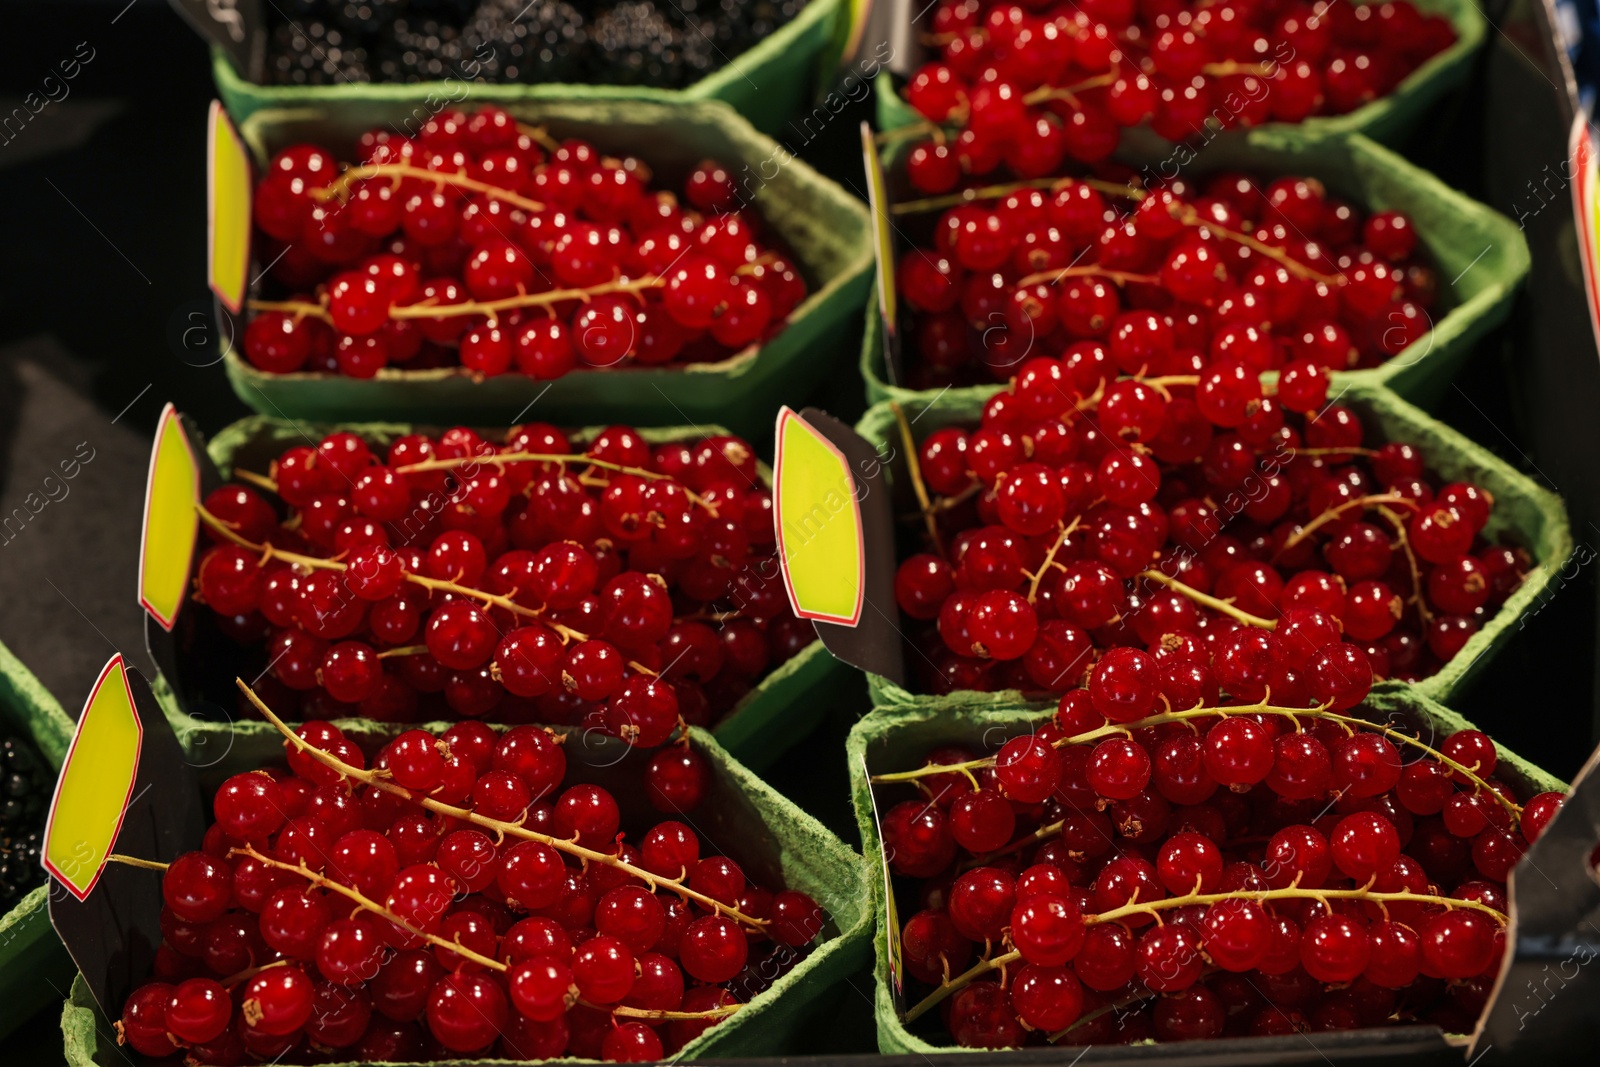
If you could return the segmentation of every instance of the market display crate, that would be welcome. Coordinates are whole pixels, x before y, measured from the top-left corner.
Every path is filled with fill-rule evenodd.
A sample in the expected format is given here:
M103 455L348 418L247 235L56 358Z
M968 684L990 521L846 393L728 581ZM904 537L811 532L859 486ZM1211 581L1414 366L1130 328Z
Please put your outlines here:
M810 292L773 337L716 362L604 370L581 368L546 382L516 372L483 379L458 366L415 371L389 367L368 380L311 372L267 374L246 361L231 340L223 360L231 384L245 404L264 414L327 421L394 419L434 422L504 423L552 412L564 424L617 420L645 426L719 421L751 436L763 429L781 401L809 391L827 378L866 298L872 259L868 216L864 205L719 103L630 100L538 100L509 102L505 107L518 121L540 125L556 138L582 137L602 151L642 158L660 180L676 185L703 159L725 164L740 196L793 254ZM285 146L310 141L346 150L367 129L408 129L421 97L255 112L237 131L257 168ZM219 302L224 338L242 338L243 323L235 324ZM257 263L243 278L257 278L265 264Z
M1508 319L1515 296L1531 268L1527 243L1519 227L1506 216L1466 196L1364 135L1308 140L1272 130L1261 130L1206 146L1181 171L1185 176L1237 171L1272 178L1288 175L1318 178L1332 192L1371 212L1397 211L1412 219L1420 247L1435 270L1439 288L1431 329L1392 358L1371 369L1333 372L1335 393L1346 383L1380 384L1428 409L1443 397L1481 339ZM919 391L892 384L886 372L883 322L875 294L870 304L859 364L870 402L919 399ZM1170 158L1146 164L1139 174L1147 181L1172 177L1179 169ZM904 143L889 148L884 160L891 179L903 173ZM992 387L976 386L947 389L946 397L984 395ZM902 329L903 363L918 357L909 351L914 332ZM1139 156L1124 152L1120 157L1139 167ZM925 390L923 398L940 391Z
M1352 381L1338 395L1338 402L1356 410L1372 442L1398 440L1413 444L1423 456L1427 470L1440 478L1472 481L1492 495L1494 505L1485 536L1524 548L1534 561L1524 580L1499 609L1436 674L1411 684L1393 680L1376 683L1375 691L1410 690L1422 698L1451 702L1492 659L1494 654L1559 587L1557 580L1573 549L1572 533L1561 500L1485 449L1379 386ZM917 510L905 474L896 415L890 402L871 407L856 428L864 439L889 458L884 465L894 487L895 515ZM956 395L954 390L939 398L908 401L902 408L918 442L944 426L976 426L988 392ZM936 698L915 694L881 676L868 675L875 707L926 703ZM977 698L1000 708L1020 700L1017 690Z
M52 887L47 883L36 886L0 917L0 1039L4 1037L55 998L51 986L64 984L72 975L71 962L50 926L46 907ZM53 773L60 767L72 738L72 721L54 698L7 648L0 644L0 730L33 742Z
M707 788L693 815L698 835L723 847L754 879L806 892L820 906L823 922L819 941L766 989L682 1049L684 1057L773 1055L781 1053L805 1028L817 1025L837 986L867 963L872 916L864 862L829 830L771 789L701 730L694 729L686 741L708 766ZM163 820L185 823L176 810L203 823L201 791L193 772L163 765L168 777L131 805L95 861L107 869L99 885L73 880L84 911L56 921L77 952L99 951L115 955L110 977L76 978L61 1017L67 1062L75 1067L122 1064L127 1054L116 1046L113 1028L97 1005L107 999L117 1002L144 978L151 946L136 947L155 925L154 914L108 919L118 905L105 899L112 867L119 878L141 876L150 887L159 883L159 875L105 860L110 853L165 860L199 846L198 838L174 841L155 831ZM637 826L661 818L646 801L641 771L649 756L615 740L567 735L567 783L597 784L615 795L625 826ZM109 683L121 687L121 672L127 670L135 711L143 722L142 753L151 763L162 764L153 747L172 741L159 712L141 696L142 682L118 658L108 668ZM240 745L204 771L207 798L218 776L282 762L282 736L270 746ZM369 725L353 724L347 736L371 754L388 739ZM84 917L101 916L103 927L85 940L83 927L73 924ZM69 768L63 779L63 790L87 787ZM148 770L138 769L132 781L143 784ZM119 938L134 952L116 953ZM115 813L100 811L102 822Z
M852 797L872 882L877 920L876 938L875 1005L880 1050L886 1054L939 1055L972 1051L952 1047L935 1014L910 1027L903 1021L892 970L895 949L888 923L904 921L910 910L891 908L886 896L895 883L886 869L880 822L888 801L876 799L870 777L919 767L928 753L942 746L957 746L982 756L993 756L1009 739L1035 733L1050 713L1011 702L999 702L960 692L917 705L878 708L858 723L847 741ZM1343 1062L1406 1056L1405 1062L1460 1062L1464 1037L1448 1037L1436 1027L1417 1025L1318 1033L1315 1039L1317 1058ZM1304 1034L1230 1038L1118 1049L1111 1062L1151 1059L1163 1062L1299 1062L1307 1052ZM1433 746L1455 731L1477 728L1440 704L1414 691L1375 691L1348 715L1408 733ZM1568 785L1499 745L1495 776L1508 784L1523 801L1545 791L1565 793ZM1058 1046L1064 1050L1073 1044L1069 1034ZM1089 1049L1087 1060L1094 1063L1097 1050Z
M1335 140L1353 134L1362 134L1387 145L1401 148L1427 117L1431 107L1464 83L1472 71L1476 54L1487 38L1488 21L1472 0L1414 0L1418 11L1445 16L1456 31L1456 42L1412 71L1392 92L1343 115L1313 117L1297 124L1265 123L1260 129L1287 132L1308 140ZM899 86L886 78L876 86L876 117L879 130L902 128L927 121L905 101ZM1146 157L1159 158L1172 154L1173 145L1154 134L1147 126L1124 132L1124 144ZM1203 133L1208 149L1240 136L1236 130L1218 132L1209 128Z
M407 84L347 81L325 87L263 84L259 75L242 74L227 50L215 44L211 50L212 73L219 94L231 114L240 121L263 109L381 104L432 99L509 103L537 100L591 100L718 101L728 104L764 132L776 133L793 113L809 101L815 89L836 67L850 16L850 5L841 0L810 0L796 16L754 46L724 63L720 68L680 90L586 83L496 83L474 80L466 74L438 81ZM265 37L264 26L254 30Z
M148 624L157 647L171 647L170 654L157 657L164 672L152 685L183 747L205 768L235 758L265 759L280 743L271 724L233 714L233 677L240 672L251 678L260 666L250 667L237 645L221 635L186 583L171 635L163 634L154 618ZM765 769L818 725L830 703L850 681L848 668L829 655L819 641L813 641L793 657L770 670L709 731L725 749L753 770ZM321 426L255 416L230 425L210 440L205 449L221 480L232 478L237 471L264 473L286 449L337 430L353 432L380 451L405 434L438 431L395 423L350 424ZM651 445L681 441L699 441L725 432L718 426L642 429L639 434ZM391 737L412 726L408 723L372 723L357 719L339 719L339 726ZM573 431L568 439L579 447L593 439L601 427ZM771 471L758 463L759 476L770 482ZM196 529L194 536L204 543L206 534ZM175 419L164 424L177 433ZM158 433L158 452L166 437Z

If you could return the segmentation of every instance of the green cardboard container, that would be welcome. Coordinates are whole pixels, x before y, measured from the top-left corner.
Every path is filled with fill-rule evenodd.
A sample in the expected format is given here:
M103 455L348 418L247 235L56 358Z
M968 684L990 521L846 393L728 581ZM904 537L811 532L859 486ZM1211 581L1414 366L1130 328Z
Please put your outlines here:
M687 1046L678 1055L684 1059L778 1055L806 1028L827 1022L816 1017L826 1011L832 990L867 964L872 912L864 862L836 836L763 782L700 729L693 730L690 743L707 761L712 776L706 797L695 813L696 829L706 839L725 847L755 879L807 892L829 917L822 942L765 992ZM646 824L660 814L651 814L638 783L647 754L632 751L613 739L570 739L568 781L634 784L616 791L626 825ZM74 980L61 1016L66 1058L70 1067L123 1067L129 1060L115 1045L113 1032L80 977ZM238 745L207 777L247 770L283 758L277 732L263 723L274 734L270 743ZM379 730L356 728L348 735L370 753L386 739Z
M75 973L70 958L54 931L46 908L52 884L48 881L26 894L11 910L0 917L0 1040L53 1000ZM74 724L56 700L4 645L0 645L0 725L5 733L29 736L53 770L59 769L72 740Z
M711 732L723 748L753 770L763 770L819 724L831 698L849 682L849 668L828 654L820 641L815 641L763 678ZM206 450L222 475L229 478L236 467L265 474L270 463L287 448L343 428L381 447L418 428L407 424L385 423L317 426L253 416L226 427L209 442ZM260 735L275 746L277 733L270 724L260 719L222 720L191 715L178 698L179 680L160 676L151 683L183 748L205 767ZM653 444L707 437L725 432L718 426L643 429L640 435ZM386 724L343 718L337 723L348 732L356 722L373 728L381 736L392 737L419 724ZM583 443L599 432L600 426L571 432L572 441ZM449 722L425 724L422 728L444 730ZM770 470L762 463L759 470L764 480L770 481ZM188 604L186 610L198 610L199 605Z
M711 74L680 90L563 83L531 84L495 84L450 80L415 84L347 83L331 86L284 86L255 84L240 75L220 48L212 48L212 71L219 96L236 122L264 109L416 101L429 97L504 104L532 100L597 100L640 99L673 102L718 100L731 106L764 133L777 133L790 116L810 99L814 88L837 64L848 23L850 5L844 0L810 0L794 19Z
M1425 118L1432 104L1465 82L1472 70L1474 56L1487 38L1487 20L1475 0L1414 0L1416 8L1425 13L1443 15L1456 27L1456 43L1417 68L1389 94L1344 115L1311 118L1299 124L1265 123L1260 130L1289 131L1307 140L1332 140L1358 133L1400 148ZM878 85L876 107L879 130L891 130L926 121L901 96L896 86L888 80ZM1144 127L1124 132L1125 142L1135 145L1141 153L1157 158L1172 153L1174 146ZM1207 143L1207 149L1241 135L1236 131L1225 131Z
M1334 193L1371 211L1394 210L1406 213L1415 223L1420 245L1437 274L1439 288L1433 328L1396 357L1375 368L1335 373L1332 394L1351 383L1383 384L1411 401L1429 408L1441 398L1481 338L1508 318L1517 291L1530 270L1529 247L1519 227L1506 216L1469 198L1365 136L1355 135L1339 139L1301 140L1268 128L1203 148L1183 173L1205 174L1221 170L1241 170L1273 176L1291 175L1319 177ZM875 292L870 302L860 361L869 401L914 399L918 392L888 384L884 366L882 323ZM992 386L950 388L946 396L988 394ZM1171 177L1175 170L1157 162L1146 172L1149 177ZM886 155L886 165L893 166L906 154L903 148Z
M769 428L779 404L802 397L844 364L846 344L867 297L873 260L867 210L861 202L753 128L725 105L714 101L673 102L635 99L532 99L505 104L519 119L546 126L555 137L584 137L606 151L646 159L664 187L676 187L702 158L723 160L769 230L791 248L811 291L774 338L715 363L605 370L579 369L551 382L511 373L479 381L460 367L412 371L390 368L367 380L318 373L266 374L250 365L229 341L224 363L231 385L244 403L262 414L322 421L399 420L490 425L540 418L569 425L610 420L641 426L720 422L751 436ZM385 125L404 130L421 98L411 86L404 98L352 100L300 108L257 111L239 129L258 167L288 143L317 141L342 154L368 129Z
M1502 538L1529 551L1535 562L1524 581L1500 609L1439 672L1414 684L1393 680L1376 683L1374 692L1410 692L1428 700L1451 702L1512 635L1561 585L1553 585L1573 551L1572 533L1560 497L1540 487L1492 453L1378 385L1354 381L1336 396L1359 413L1368 432L1368 440L1403 440L1413 444L1424 454L1429 472L1445 480L1470 479L1493 495L1494 505L1486 533L1490 540ZM976 425L986 393L953 391L935 400L918 399L902 406L918 440L947 425ZM872 445L895 447L888 469L892 483L898 474L896 514L916 513L904 475L904 458L898 454L899 432L891 406L884 402L869 409L855 429ZM884 677L868 675L874 706L925 705L938 698L914 694ZM1021 693L1012 690L988 696L995 706L1020 703Z
M958 693L910 706L877 709L858 722L846 742L853 801L874 896L876 927L875 1011L880 1052L923 1055L964 1051L949 1044L934 1015L913 1033L899 1020L890 981L883 853L867 775L905 770L919 765L927 751L942 744L962 744L982 753L996 752L1007 739L1034 730L1049 712L989 698L984 694ZM1414 691L1374 692L1354 714L1387 724L1402 720L1421 728L1424 742L1473 725L1448 708ZM1526 797L1542 791L1566 791L1566 784L1499 745L1497 774ZM1287 1038L1240 1038L1180 1046L1193 1054L1217 1045L1238 1051L1230 1062L1272 1063L1268 1042L1287 1040L1297 1042L1294 1052L1302 1051L1302 1036ZM1358 1035L1381 1035L1383 1031L1354 1031L1347 1036L1359 1043ZM1327 1034L1329 1041L1341 1041L1345 1035Z

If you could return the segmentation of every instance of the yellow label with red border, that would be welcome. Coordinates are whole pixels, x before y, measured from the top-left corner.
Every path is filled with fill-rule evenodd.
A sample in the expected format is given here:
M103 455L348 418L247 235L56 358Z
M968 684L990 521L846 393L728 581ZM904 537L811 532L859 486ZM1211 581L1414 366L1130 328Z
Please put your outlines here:
M170 403L162 410L153 444L148 475L140 558L139 602L163 628L171 631L185 595L198 531L196 507L200 500L200 467L187 434L174 406Z
M219 102L214 100L211 106L208 127L208 281L211 289L227 309L237 315L241 311L248 286L252 193L251 173L248 154L235 128Z
M120 653L107 662L85 704L57 783L45 830L42 860L45 868L79 900L86 899L100 878L134 796L143 732Z
M774 510L782 571L792 608L801 617L855 627L860 621L865 591L864 534L860 504L849 461L835 445L791 409L783 407L777 419L774 471Z

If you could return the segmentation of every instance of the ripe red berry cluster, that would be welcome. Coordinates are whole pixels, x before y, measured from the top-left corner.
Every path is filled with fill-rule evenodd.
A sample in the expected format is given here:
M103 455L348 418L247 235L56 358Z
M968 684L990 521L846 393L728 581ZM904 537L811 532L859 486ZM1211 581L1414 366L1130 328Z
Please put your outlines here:
M931 22L941 57L917 70L905 88L906 101L932 123L960 128L959 136L925 147L946 172L985 176L1003 163L1022 178L1053 174L1065 159L1098 163L1116 151L1122 129L1146 123L1160 136L1178 142L1270 121L1297 123L1317 115L1346 113L1392 91L1415 67L1455 43L1455 29L1441 16L1421 13L1407 0L1372 3L1291 0L1279 3L1192 3L1173 0L1147 5L1125 0L1095 0L1089 3L1007 3L990 0L940 0Z
M815 639L815 631L792 615L777 570L771 500L752 449L738 437L716 436L652 446L630 427L609 427L577 449L552 425L518 426L498 445L465 428L395 438L381 459L364 438L345 431L283 452L269 472L209 493L203 517L212 542L197 566L196 593L238 642L263 646L267 700L292 720L358 715L391 723L463 718L584 725L647 747L664 743L682 721L707 726L733 707L767 671ZM285 507L272 505L257 487L270 487Z
M300 727L299 739L336 759L328 763L288 743L288 766L237 774L221 785L203 847L173 860L163 875L162 935L151 980L132 992L121 1014L119 1037L141 1054L226 1067L260 1061L307 1063L327 1058L388 1062L462 1058L660 1060L733 1012L801 960L824 925L820 908L803 892L762 888L681 820L622 829L618 802L605 787L568 783L562 740L535 726L518 726L502 734L470 721L436 736L414 729L386 744L367 771L361 750L327 723ZM707 788L705 759L685 745L657 755L643 775L645 790L659 810L693 811Z
M1008 378L1030 354L1063 358L1086 346L1101 345L1124 374L1193 374L1207 367L1242 366L1256 373L1284 369L1344 370L1377 366L1431 331L1436 275L1415 257L1417 236L1410 218L1384 210L1367 216L1311 178L1285 177L1261 182L1241 173L1221 173L1200 182L1181 177L1152 190L1101 180L1062 179L1048 188L995 186L988 200L951 207L938 216L929 245L907 251L897 264L896 287L917 316L909 335L910 385L922 389ZM920 177L913 154L910 177Z
M1332 713L1268 708L1213 709L1121 722L1102 696L1117 684L1104 664L1086 689L1068 693L1054 719L983 760L958 745L929 751L923 768L874 780L918 785L921 796L887 807L882 823L885 850L899 883L903 971L932 992L906 1012L909 1024L938 1005L946 1031L959 1046L998 1047L1043 1043L1092 1044L1323 1031L1426 1020L1454 1033L1470 1033L1495 980L1504 947L1507 873L1560 807L1562 793L1542 793L1522 803L1496 776L1496 746L1476 729L1453 732L1435 751L1407 732Z
M1354 409L1325 402L1326 379L1312 367L1285 369L1273 395L1265 395L1257 375L1235 364L1194 376L1119 379L1105 346L1088 342L1061 359L1036 358L986 404L978 429L940 428L922 441L911 473L926 499L920 551L900 563L894 585L927 690L1008 689L1057 694L1078 687L1096 658L1113 679L1122 718L1214 702L1219 690L1237 700L1349 708L1364 698L1374 677L1418 680L1452 658L1518 585L1531 562L1524 551L1485 540L1493 500L1475 484L1430 482L1421 452L1403 441L1363 448L1364 429Z
M271 374L306 370L368 379L384 368L421 369L458 365L476 375L493 376L512 371L551 380L575 369L718 361L772 334L806 295L807 283L746 206L727 168L709 160L684 180L685 205L670 191L653 189L650 167L636 158L612 159L581 139L557 143L489 105L471 115L448 109L430 119L412 139L382 128L361 136L354 166L341 172L333 152L313 144L296 144L274 155L255 191L253 209L275 298L256 302L242 342L246 359Z

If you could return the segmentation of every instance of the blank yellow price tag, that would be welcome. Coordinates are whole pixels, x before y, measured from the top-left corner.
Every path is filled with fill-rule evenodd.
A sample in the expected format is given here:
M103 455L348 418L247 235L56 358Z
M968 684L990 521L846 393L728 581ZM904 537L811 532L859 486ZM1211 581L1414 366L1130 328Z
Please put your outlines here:
M139 602L164 629L171 630L184 598L198 530L196 510L200 491L200 470L192 446L174 406L169 403L161 414L153 445L148 477L141 548Z
M86 702L60 775L45 830L43 864L79 901L85 899L97 883L120 831L136 782L143 731L128 683L120 653L107 663Z
M219 102L214 100L210 110L208 130L208 278L210 287L227 309L237 315L242 308L247 287L252 196L249 158L241 139Z
M797 616L854 627L860 622L865 590L863 525L856 486L848 461L841 450L787 406L779 414L776 433L774 512L783 574L791 604Z

